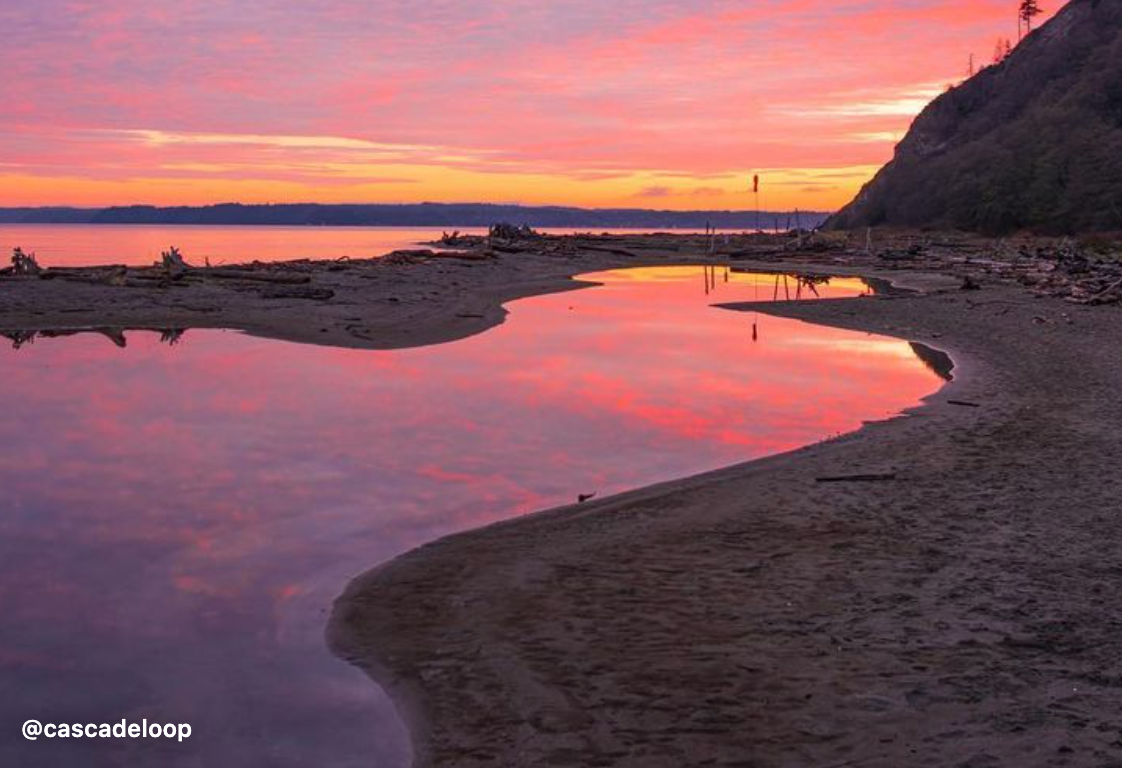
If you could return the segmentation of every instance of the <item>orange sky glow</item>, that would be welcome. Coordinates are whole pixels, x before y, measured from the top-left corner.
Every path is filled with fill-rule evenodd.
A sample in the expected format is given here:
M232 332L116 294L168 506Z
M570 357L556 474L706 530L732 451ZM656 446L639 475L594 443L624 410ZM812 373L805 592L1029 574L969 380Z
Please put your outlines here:
M971 53L979 66L990 61L998 37L1016 38L1016 0L541 0L345 0L236 2L232 0L43 0L0 5L0 24L19 45L0 83L0 205L203 204L221 202L487 202L680 209L751 209L749 178L761 174L761 207L830 210L844 204L892 153L891 149L926 102L966 76ZM1047 19L1061 5L1044 3Z

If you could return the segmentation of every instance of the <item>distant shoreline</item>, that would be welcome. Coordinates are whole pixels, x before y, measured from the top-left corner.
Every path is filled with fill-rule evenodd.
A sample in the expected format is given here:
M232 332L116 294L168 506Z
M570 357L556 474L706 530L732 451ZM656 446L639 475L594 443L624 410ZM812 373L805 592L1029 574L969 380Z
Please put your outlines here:
M87 224L254 226L455 227L466 228L487 227L500 222L543 228L595 228L641 230L717 229L751 230L793 226L814 228L831 214L817 211L741 211L719 210L681 211L630 208L590 209L572 207L499 205L476 203L454 204L304 204L248 205L231 203L205 206L160 207L138 205L97 208L55 207L22 207L0 208L0 224Z

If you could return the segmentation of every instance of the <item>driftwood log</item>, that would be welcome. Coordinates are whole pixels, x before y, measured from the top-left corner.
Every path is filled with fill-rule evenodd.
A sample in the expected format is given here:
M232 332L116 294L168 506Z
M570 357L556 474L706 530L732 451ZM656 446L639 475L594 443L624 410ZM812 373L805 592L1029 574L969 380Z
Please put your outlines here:
M29 276L38 275L42 270L36 259L35 255L23 252L21 248L18 247L14 249L12 260L12 271L14 275L21 276Z
M211 269L200 270L197 274L202 277L260 282L295 285L308 283L312 280L309 275L260 271L243 269L223 268L209 268Z
M191 265L186 262L178 248L173 246L167 251L161 253L161 264L167 276L172 279L178 278L185 274L191 269Z

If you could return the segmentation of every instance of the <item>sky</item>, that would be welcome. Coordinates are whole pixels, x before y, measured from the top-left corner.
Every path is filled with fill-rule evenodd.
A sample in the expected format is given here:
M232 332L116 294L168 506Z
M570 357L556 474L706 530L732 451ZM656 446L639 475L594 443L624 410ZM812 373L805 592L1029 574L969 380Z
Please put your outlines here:
M761 176L760 207L829 210L843 205L886 160L923 104L967 74L970 54L988 63L998 37L1017 37L1015 0L254 0L0 0L0 26L8 43L0 86L0 205L204 204L222 202L488 202L680 209L752 209L751 175ZM1047 17L1061 2L1043 2Z

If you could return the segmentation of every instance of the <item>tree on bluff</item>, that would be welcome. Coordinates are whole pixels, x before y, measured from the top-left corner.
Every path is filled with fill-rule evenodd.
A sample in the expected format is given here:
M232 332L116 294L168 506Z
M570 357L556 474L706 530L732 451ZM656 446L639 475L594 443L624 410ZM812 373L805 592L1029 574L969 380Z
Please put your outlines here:
M1032 31L1033 19L1038 16L1043 12L1039 6L1038 0L1021 0L1019 8L1019 30L1023 28L1026 35Z

